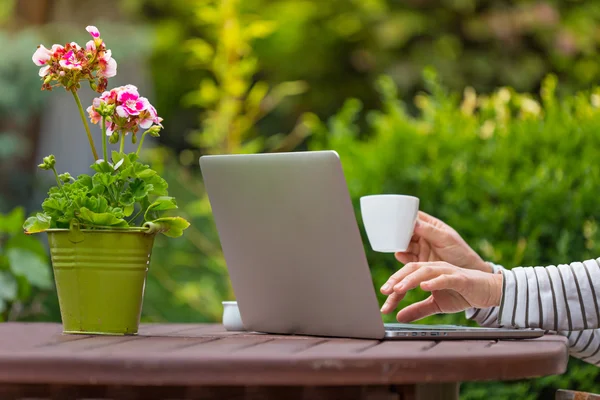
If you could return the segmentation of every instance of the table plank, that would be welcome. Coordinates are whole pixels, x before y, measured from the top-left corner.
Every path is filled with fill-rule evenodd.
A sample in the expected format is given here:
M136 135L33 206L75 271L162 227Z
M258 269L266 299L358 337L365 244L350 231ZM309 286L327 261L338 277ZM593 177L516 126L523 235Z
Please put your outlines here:
M390 385L434 382L452 382L489 379L496 380L518 379L564 373L568 358L566 338L553 336L530 340L484 341L381 341L225 332L220 325L197 325L187 324L142 326L139 336L116 337L100 336L62 335L57 324L0 324L0 382L17 383L128 385L234 385L238 386L259 385Z

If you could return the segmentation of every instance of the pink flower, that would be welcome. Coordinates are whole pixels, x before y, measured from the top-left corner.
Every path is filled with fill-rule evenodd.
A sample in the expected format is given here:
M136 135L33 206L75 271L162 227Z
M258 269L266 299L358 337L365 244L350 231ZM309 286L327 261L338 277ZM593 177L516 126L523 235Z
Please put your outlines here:
M106 135L108 136L112 136L113 133L116 129L114 122L110 121L107 121L106 126Z
M85 110L88 112L90 120L93 124L97 124L101 121L102 117L101 116L94 108L96 106L90 106Z
M87 26L86 29L86 31L90 33L90 35L94 38L98 38L100 37L100 33L98 29L94 26Z
M49 67L48 65L41 68L40 67L39 73L38 73L40 77L43 77L47 75L50 71L50 65Z
M94 40L91 40L86 43L86 50L92 52L94 52L96 50L96 46Z
M98 62L100 67L99 75L107 78L114 77L117 73L117 65L116 61L112 57L111 50L106 50L103 56L99 58Z
M156 109L146 100L148 99L142 98L147 102L147 106L145 112L140 115L140 121L139 126L144 129L148 129L154 124L161 125L162 118L158 117Z
M64 46L58 44L54 44L51 49L52 55L54 57L58 57L64 54L65 50Z
M51 59L53 52L42 45L40 44L37 49L34 53L32 57L32 61L33 61L35 65L40 66L47 64L47 62Z
M102 102L113 103L116 101L116 94L115 92L111 90L112 91L106 91L101 94L100 99Z
M79 59L78 60L76 53L72 50L70 50L62 56L59 62L60 66L66 69L79 69L79 71L82 67L83 61Z
M111 110L105 105L114 106L113 111L109 111L110 115L106 115L106 121L107 135L111 135L115 132L125 135L131 133L135 135L140 129L150 129L155 123L161 127L162 118L158 117L156 109L150 104L147 98L139 96L137 87L130 85L125 85L102 93L99 98L95 98L92 105L88 110L92 123L97 124L101 119L100 113L95 111L104 109Z
M135 116L140 114L140 112L145 110L149 104L147 99L139 97L137 90L125 90L118 93L117 99L120 104L116 109L118 115L123 118L126 118L130 116Z

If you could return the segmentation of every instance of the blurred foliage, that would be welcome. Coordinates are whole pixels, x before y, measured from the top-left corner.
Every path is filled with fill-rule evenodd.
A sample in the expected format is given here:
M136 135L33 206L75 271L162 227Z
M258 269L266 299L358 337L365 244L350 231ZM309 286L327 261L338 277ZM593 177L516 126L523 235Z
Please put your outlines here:
M22 227L25 217L24 209L19 207L4 215L0 213L0 322L9 320L26 319L39 319L44 312L43 301L49 290L53 288L53 284L48 257L46 250L37 239L24 234Z
M186 167L196 163L201 153L252 153L265 151L290 150L304 140L305 126L301 124L290 135L274 135L269 138L259 135L256 129L257 123L279 105L285 98L301 93L304 89L303 82L284 82L272 87L268 83L254 79L259 65L252 49L253 42L272 33L272 24L268 21L240 12L238 0L206 1L196 14L196 23L212 33L203 39L195 38L185 42L189 65L201 70L206 74L196 89L185 95L185 103L202 106L204 110L200 115L200 129L187 134L187 148L180 153L178 159L174 157L172 151L160 148L148 154L161 175L170 183L169 189L177 198L184 218L194 221L184 236L189 242L170 243L157 239L153 256L153 270L150 274L144 308L145 318L152 320L219 320L222 311L221 300L233 297L229 283L226 267L214 225L209 201L197 175Z
M35 115L40 110L43 103L39 86L39 78L31 67L31 49L35 49L39 43L40 37L36 32L29 30L18 32L8 32L0 30L0 48L11 48L0 59L0 116L0 183L10 187L11 191L5 190L0 196L0 211L7 211L27 198L33 181L33 173L25 168L14 168L20 163L25 163L30 156L31 147L27 140L27 131L35 128Z
M420 197L421 209L440 218L458 231L485 259L508 267L558 264L594 258L600 253L600 242L597 182L600 178L600 166L595 162L600 144L600 87L560 99L556 97L557 78L551 75L545 79L540 92L541 103L532 96L504 86L488 95L479 95L470 87L460 97L441 86L434 71L425 70L426 93L421 93L414 99L420 113L414 117L407 113L407 105L398 98L397 88L390 77L382 77L376 82L382 101L382 110L366 112L367 138L360 138L358 122L361 116L361 101L349 98L338 113L325 122L310 114L304 120L313 133L309 145L310 150L335 149L340 155L356 213L360 216L359 197L376 193L402 193ZM546 398L558 387L600 392L599 368L573 360L568 375L515 384L464 384L465 399ZM375 287L379 287L399 266L392 256L371 252L363 230L363 238L367 252ZM431 316L422 322L467 324L463 314ZM426 293L416 289L407 295L404 305L426 298ZM392 322L394 315L383 318Z
M320 117L329 117L349 97L359 97L366 109L379 108L379 99L370 82L382 73L391 76L405 98L411 98L424 87L420 72L426 66L434 66L449 89L459 91L469 84L479 92L489 92L503 84L521 91L537 92L543 76L553 72L561 81L561 92L572 92L598 82L600 76L599 33L600 3L595 0L564 1L466 0L443 1L425 0L394 1L390 0L245 0L236 6L243 17L241 27L258 38L253 43L255 57L261 61L253 78L273 85L288 81L303 81L308 89L301 95L286 99L279 108L258 122L257 129L265 136L291 131L304 111L316 112ZM210 21L215 16L209 0L125 0L123 6L126 11L155 26L155 54L152 66L161 110L170 123L163 141L170 146L182 151L188 147L183 134L199 126L195 113L188 105L211 109L209 104L188 101L187 94L201 87L209 97L213 87L205 79L210 75L203 66L198 67L199 58L211 62L212 47L203 44L217 35ZM256 19L266 20L266 24L253 24ZM241 46L234 56L245 53ZM197 56L190 59L190 50ZM416 111L409 103L410 112Z

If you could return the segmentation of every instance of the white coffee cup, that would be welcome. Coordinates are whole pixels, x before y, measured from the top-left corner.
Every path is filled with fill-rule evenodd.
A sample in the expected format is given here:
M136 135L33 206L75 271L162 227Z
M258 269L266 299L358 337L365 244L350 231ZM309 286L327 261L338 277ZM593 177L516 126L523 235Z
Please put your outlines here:
M385 194L383 195L372 195L361 197L360 201L362 217L366 232L371 246L374 251L388 253L406 251L409 245L413 232L419 209L419 200L417 197L402 195Z
M227 331L245 331L241 317L238 306L236 301L223 301L223 310L222 323Z

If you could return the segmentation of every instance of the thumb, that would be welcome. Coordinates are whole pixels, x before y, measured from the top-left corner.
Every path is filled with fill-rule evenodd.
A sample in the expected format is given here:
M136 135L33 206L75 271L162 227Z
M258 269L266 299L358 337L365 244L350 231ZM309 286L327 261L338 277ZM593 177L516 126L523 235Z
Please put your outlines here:
M415 224L414 233L428 241L430 243L437 247L443 247L447 245L448 233L444 230L434 225L424 221L418 219Z
M397 321L406 323L411 322L422 319L426 317L431 315L440 313L441 311L437 304L435 302L434 298L431 296L426 299L422 301L412 304L404 308L398 312L397 317Z

